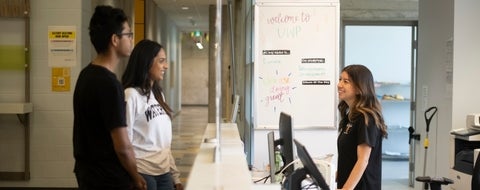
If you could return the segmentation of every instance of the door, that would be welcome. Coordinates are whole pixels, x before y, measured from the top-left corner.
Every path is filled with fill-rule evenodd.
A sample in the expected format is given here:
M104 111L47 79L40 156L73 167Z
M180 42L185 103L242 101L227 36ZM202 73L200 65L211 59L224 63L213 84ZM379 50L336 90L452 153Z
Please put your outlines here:
M408 128L414 124L414 111L411 106L414 101L416 52L415 44L416 40L416 23L370 23L366 24L352 23L345 22L343 29L343 65L360 64L367 66L372 72L375 82L377 96L381 104L384 117L388 130L388 139L383 140L382 155L382 189L395 188L405 188L413 185L413 167L408 167L411 165L409 160L414 161L414 155L410 155L409 136Z

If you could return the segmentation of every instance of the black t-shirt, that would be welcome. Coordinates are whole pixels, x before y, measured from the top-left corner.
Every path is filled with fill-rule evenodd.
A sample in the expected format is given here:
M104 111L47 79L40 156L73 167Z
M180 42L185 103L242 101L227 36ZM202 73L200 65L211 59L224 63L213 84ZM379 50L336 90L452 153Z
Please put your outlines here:
M127 172L122 166L114 150L113 143L110 132L114 128L126 126L126 119L125 102L123 89L115 74L103 67L90 64L81 71L76 84L73 100L74 114L74 128L73 139L75 163L74 171L77 176L77 180L81 180L81 183L97 189L127 189L131 186L132 182L131 178Z
M345 117L340 123L340 130L337 142L338 154L337 184L337 188L342 188L349 176L357 160L357 146L361 144L365 143L372 148L367 167L360 180L354 190L379 190L381 189L382 151L382 142L383 138L381 130L376 125L375 127L373 117L369 118L368 126L365 125L364 116L360 116L350 122Z

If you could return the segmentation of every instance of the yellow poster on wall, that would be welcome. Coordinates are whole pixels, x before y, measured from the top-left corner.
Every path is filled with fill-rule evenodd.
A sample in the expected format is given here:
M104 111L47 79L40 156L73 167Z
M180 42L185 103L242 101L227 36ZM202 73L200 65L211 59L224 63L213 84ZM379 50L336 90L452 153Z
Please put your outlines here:
M68 67L53 67L52 70L52 91L57 92L66 92L70 91L70 68Z

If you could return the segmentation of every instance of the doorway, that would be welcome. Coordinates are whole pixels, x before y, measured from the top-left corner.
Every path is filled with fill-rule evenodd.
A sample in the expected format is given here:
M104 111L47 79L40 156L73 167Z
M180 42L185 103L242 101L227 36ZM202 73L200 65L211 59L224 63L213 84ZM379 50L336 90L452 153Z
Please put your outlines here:
M343 29L343 61L343 65L360 64L367 66L372 72L375 82L375 88L377 96L381 104L384 117L388 130L388 139L383 140L382 155L382 189L387 189L391 187L404 187L413 186L414 173L414 169L411 165L410 160L414 161L414 152L410 151L409 133L408 128L414 125L415 114L413 104L415 101L415 74L417 51L416 53L417 22L397 23L354 23L344 22Z

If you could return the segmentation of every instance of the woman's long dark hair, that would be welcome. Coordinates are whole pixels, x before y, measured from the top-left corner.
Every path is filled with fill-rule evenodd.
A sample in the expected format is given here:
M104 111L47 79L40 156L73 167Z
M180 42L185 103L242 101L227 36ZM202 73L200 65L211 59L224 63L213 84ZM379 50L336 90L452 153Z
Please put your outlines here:
M388 137L387 128L384 122L381 105L376 96L374 82L372 74L368 68L362 65L349 65L342 70L342 72L346 72L358 93L356 96L355 101L350 108L345 101L341 100L338 106L341 118L346 118L350 121L357 117L361 114L365 120L365 124L368 125L370 116L374 118L374 123L377 127L381 129L383 137Z
M172 110L164 100L163 91L158 81L154 81L152 86L151 83L152 80L149 74L149 71L152 66L154 59L163 47L163 46L156 42L150 40L144 39L139 42L134 48L131 54L126 68L124 73L122 77L122 84L125 89L131 87L135 88L139 90L141 94L147 96L148 100L151 90L153 93L155 98L166 112L169 117L172 118Z

